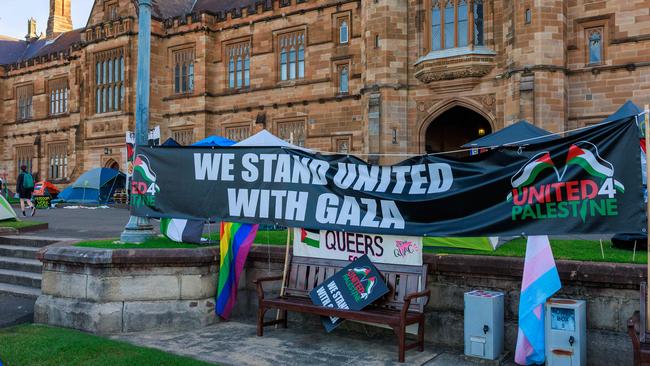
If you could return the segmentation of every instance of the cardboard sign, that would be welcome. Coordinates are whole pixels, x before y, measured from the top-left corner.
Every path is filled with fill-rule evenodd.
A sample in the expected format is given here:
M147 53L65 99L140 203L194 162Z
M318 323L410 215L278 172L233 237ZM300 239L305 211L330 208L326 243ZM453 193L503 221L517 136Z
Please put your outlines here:
M50 207L51 197L49 196L34 196L33 198L35 202L35 207L38 209L46 209Z
M373 263L408 265L422 265L422 250L423 246L421 237L367 234L326 230L314 230L295 228L294 232L293 253L296 256L352 261L366 254Z
M360 310L386 294L389 290L380 273L372 263L367 255L364 255L339 271L311 291L310 296L314 304L322 306L348 310ZM337 317L322 317L323 324L327 332L331 332L344 320Z

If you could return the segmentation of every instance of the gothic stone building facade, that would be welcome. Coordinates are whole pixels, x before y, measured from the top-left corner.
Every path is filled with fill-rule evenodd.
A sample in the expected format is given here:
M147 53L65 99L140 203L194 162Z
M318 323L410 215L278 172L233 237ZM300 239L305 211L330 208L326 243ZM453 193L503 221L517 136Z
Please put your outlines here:
M650 95L650 0L230 0L154 0L152 34L151 127L160 125L163 140L171 136L184 145L215 133L238 141L263 128L283 138L314 149L366 155L371 161L391 162L390 154L414 154L455 149L465 142L523 119L554 132L596 123L629 99L639 104L647 103ZM103 167L125 168L125 131L134 129L138 0L96 0L85 28L72 30L69 0L51 0L46 36L38 36L31 20L25 41L0 37L0 170L13 183L19 165L25 164L45 178L65 184L90 168Z

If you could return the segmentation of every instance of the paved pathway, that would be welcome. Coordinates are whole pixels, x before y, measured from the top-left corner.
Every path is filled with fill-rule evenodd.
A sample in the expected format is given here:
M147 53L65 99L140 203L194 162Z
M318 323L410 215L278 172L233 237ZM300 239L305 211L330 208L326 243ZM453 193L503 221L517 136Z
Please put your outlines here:
M427 344L421 353L414 350L407 351L405 364L397 364L397 346L395 338L391 336L372 336L340 330L336 330L329 334L321 328L309 325L301 326L295 322L289 322L289 329L265 328L265 337L257 337L255 324L231 321L219 323L203 329L188 331L137 333L116 335L112 338L126 341L137 345L156 348L169 352L223 365L253 365L258 366L293 365L326 366L343 365L386 365L467 366L476 364L465 360L458 353L437 348Z
M118 238L129 218L129 213L128 209L108 208L57 208L51 209L37 210L35 217L21 217L21 219L45 222L49 223L49 229L45 231L38 231L30 234L30 236L46 236L50 238L56 238L93 239ZM157 227L157 222L153 221L154 227Z
M31 322L33 321L33 311L35 299L19 297L6 294L0 294L0 328L6 327L22 323Z

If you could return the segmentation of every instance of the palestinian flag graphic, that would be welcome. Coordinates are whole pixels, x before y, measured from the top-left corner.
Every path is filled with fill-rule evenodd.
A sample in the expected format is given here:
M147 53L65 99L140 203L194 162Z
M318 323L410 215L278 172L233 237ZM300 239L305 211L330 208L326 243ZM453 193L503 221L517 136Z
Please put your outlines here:
M591 143L586 141L582 141L571 145L567 158L566 166L573 165L577 165L581 167L593 176L603 179L612 178L614 174L613 165L599 156L597 147ZM624 192L624 187L622 183L614 179L614 186L616 190L622 193Z
M158 185L154 183L156 183L157 178L155 173L151 170L149 166L149 162L147 157L143 155L137 155L134 161L134 172L138 172L140 175L147 183L155 185L155 190L158 191L160 190Z
M202 235L204 223L199 220L191 220L167 218L160 218L160 230L163 235L169 239L176 242L194 243L199 244L202 242Z
M548 169L555 169L554 164L549 153L550 152L541 152L532 158L512 177L511 182L513 188L517 188L529 185L535 180L540 173Z
M320 240L320 234L318 230L302 229L301 230L301 242L307 245L315 248L319 248Z
M375 287L376 279L375 277L368 277L371 271L369 268L363 267L358 267L350 270L355 273L358 278L363 286L364 292L359 294L361 299L366 299L371 293L374 287Z

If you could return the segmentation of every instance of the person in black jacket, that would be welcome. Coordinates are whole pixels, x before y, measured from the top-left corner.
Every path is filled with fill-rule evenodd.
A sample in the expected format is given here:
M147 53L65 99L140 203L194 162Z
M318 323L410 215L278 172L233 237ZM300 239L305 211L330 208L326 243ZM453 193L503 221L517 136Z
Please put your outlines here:
M25 209L25 204L26 202L30 209L30 215L34 217L36 209L31 200L34 188L33 185L33 177L32 180L32 187L25 187L24 180L25 180L25 176L29 174L27 171L27 166L23 165L19 168L21 168L21 173L17 176L16 191L19 196L20 200L20 204L23 216L26 216Z

